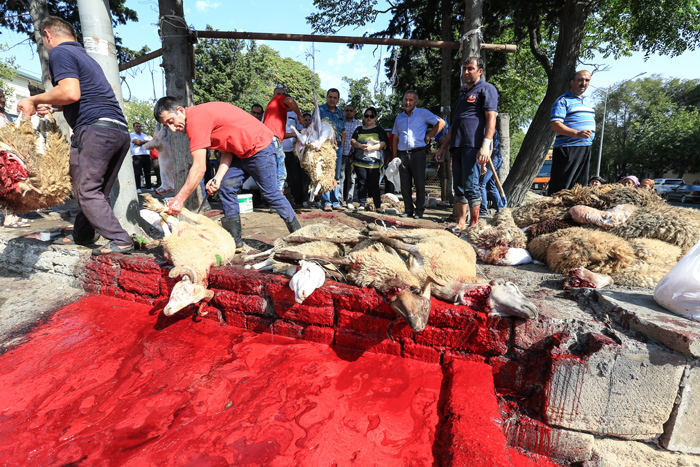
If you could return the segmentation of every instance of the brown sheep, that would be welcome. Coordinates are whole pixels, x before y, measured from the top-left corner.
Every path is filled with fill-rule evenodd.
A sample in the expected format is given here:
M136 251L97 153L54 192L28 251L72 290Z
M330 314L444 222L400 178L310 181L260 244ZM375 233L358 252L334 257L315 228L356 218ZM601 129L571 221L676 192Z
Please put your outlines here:
M680 247L655 239L632 239L628 241L634 249L637 260L629 267L617 272L611 274L611 276L616 283L620 285L640 287L654 287L662 277L664 277L675 265L682 256Z
M549 235L556 236L547 249L545 260L547 266L555 272L562 273L577 267L584 267L594 272L609 274L613 272L617 272L632 265L636 260L635 252L630 243L619 237L603 231L576 227L558 231ZM534 242L546 236L533 240Z
M685 254L700 238L700 213L695 209L675 207L665 203L638 209L624 224L608 231L625 239L642 238L649 238L661 240L679 246Z

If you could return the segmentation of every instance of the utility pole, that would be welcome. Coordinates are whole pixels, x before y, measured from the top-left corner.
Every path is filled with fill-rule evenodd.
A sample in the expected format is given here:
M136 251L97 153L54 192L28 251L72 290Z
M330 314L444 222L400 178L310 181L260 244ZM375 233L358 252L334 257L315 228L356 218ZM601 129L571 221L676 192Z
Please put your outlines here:
M162 65L166 79L166 93L182 102L185 107L193 105L194 56L192 39L189 28L184 18L183 0L158 0L160 16L160 31L163 53ZM171 148L174 159L174 179L176 192L183 186L192 163L189 148L189 140L184 133L175 132L170 135ZM191 210L196 210L203 199L201 190L197 189L184 203L185 207Z
M84 47L89 55L99 64L112 88L121 107L124 107L119 75L117 58L108 0L77 0L83 36ZM134 234L144 236L144 232L139 226L140 217L138 200L135 186L134 171L131 163L125 162L119 170L118 178L112 189L110 196L114 213L121 225L130 235ZM129 156L124 161L129 161Z
M451 116L451 81L452 59L452 53L450 49L441 49L441 117L449 124ZM445 153L445 158L441 165L441 170L444 175L441 193L441 200L452 203L454 199L452 185L451 154L448 149ZM441 40L446 41L452 40L452 0L442 0L441 5L442 26L441 33Z

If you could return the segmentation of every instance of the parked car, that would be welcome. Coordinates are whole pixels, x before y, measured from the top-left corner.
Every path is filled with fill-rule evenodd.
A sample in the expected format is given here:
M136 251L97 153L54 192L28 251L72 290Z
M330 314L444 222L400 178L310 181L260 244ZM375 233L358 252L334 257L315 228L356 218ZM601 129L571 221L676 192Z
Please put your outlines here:
M694 202L700 202L700 185L687 185L683 184L665 194L667 200L672 201L679 201L683 203Z
M671 190L676 188L681 185L685 184L684 179L673 179L659 178L654 180L655 183L654 187L655 191L662 196Z

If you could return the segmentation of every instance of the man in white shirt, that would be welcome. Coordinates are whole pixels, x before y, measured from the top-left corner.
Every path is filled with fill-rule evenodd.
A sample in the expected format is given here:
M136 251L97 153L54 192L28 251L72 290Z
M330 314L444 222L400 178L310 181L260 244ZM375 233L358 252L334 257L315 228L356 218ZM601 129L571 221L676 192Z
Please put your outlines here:
M146 142L152 139L149 135L142 133L142 126L138 121L133 124L134 132L130 133L131 142L130 147L135 175L136 188L138 193L141 193L141 175L143 174L145 181L145 188L148 192L152 189L151 180L151 165L150 152L142 147Z

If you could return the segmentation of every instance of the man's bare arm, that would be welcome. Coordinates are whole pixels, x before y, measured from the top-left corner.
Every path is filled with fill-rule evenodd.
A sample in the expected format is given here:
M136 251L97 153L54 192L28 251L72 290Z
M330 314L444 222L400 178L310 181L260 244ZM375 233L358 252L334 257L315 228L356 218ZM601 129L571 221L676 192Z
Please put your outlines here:
M573 137L583 139L589 138L592 134L592 130L584 130L578 131L567 126L563 122L559 121L551 121L550 127L553 131L560 135L569 137Z
M170 201L168 213L172 215L176 215L180 213L185 202L193 192L197 189L203 178L206 168L206 149L199 149L192 152L192 157L193 163L189 171L185 182L183 186L176 196Z
M17 107L18 112L24 112L25 116L29 117L37 112L37 107L42 104L61 106L72 104L80 100L81 95L79 79L73 78L64 78L58 82L57 86L47 92L33 96L28 97L23 99L18 102Z

